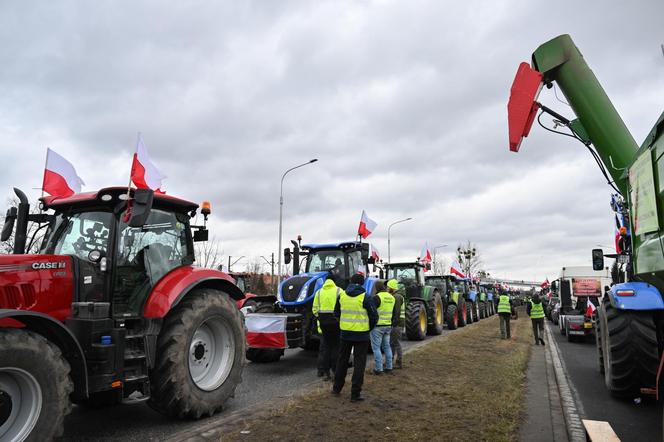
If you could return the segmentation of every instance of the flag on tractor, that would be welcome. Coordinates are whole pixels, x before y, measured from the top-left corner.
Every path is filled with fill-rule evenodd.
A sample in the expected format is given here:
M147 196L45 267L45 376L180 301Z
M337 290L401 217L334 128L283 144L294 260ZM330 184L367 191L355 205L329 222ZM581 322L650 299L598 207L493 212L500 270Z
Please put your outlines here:
M548 278L547 277L543 283L541 283L540 287L543 289L547 288L548 286L549 288L550 282L548 280Z
M425 243L422 248L420 254L420 262L424 264L425 264L432 261L432 259L430 251L428 247L428 243L425 242Z
M380 260L380 254L377 248L372 244L370 244L370 256L375 259L376 262Z
M78 176L76 171L73 165L63 157L48 147L47 152L46 163L44 172L42 190L50 195L54 197L68 197L81 192L81 186L85 184L82 179Z
M462 278L465 278L466 276L463 272L461 266L458 262L459 261L454 261L450 269L450 274L458 276Z
M595 305L588 299L587 302L587 308L584 316L591 317L596 309Z
M246 337L247 345L253 348L287 348L286 329L286 315L270 314L263 314L257 313L255 314L249 314L245 316Z
M166 177L157 168L151 160L141 135L139 134L135 153L134 153L131 171L131 181L135 184L137 188L146 189L151 189L158 193L164 193L162 189L162 182Z
M365 239L374 231L377 226L376 222L369 218L365 211L363 209L360 222L358 229L358 235Z

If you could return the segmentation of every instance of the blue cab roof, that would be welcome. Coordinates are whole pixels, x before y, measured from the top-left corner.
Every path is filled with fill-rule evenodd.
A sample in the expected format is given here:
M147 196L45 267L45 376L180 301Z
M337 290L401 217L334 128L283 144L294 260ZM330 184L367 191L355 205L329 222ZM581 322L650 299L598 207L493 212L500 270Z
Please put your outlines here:
M351 246L356 247L364 243L357 241L347 241L345 242L334 243L314 244L306 244L302 245L302 249L308 249L312 250L321 249L339 249L345 247Z

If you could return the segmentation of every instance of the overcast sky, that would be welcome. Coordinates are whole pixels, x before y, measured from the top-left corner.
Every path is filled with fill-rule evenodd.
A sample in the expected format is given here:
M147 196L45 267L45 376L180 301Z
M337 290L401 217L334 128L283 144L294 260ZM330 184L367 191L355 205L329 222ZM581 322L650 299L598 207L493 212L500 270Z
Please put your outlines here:
M568 138L554 135L536 126L518 154L508 152L506 103L518 62L527 61L538 45L560 34L570 33L640 144L664 108L663 1L525 1L265 1L208 2L114 1L78 2L3 2L0 6L0 161L4 166L0 179L0 194L10 195L12 185L28 190L40 186L46 147L51 147L74 163L88 190L111 185L126 185L137 132L141 132L155 164L169 177L164 186L168 193L195 201L211 200L213 210L211 235L221 241L224 255L247 256L240 264L277 250L280 179L285 169L316 157L320 161L289 174L284 185L284 242L302 233L305 242L353 240L363 208L379 225L369 240L387 256L387 225L406 216L415 219L392 228L392 259L415 259L426 240L449 260L458 243L470 240L478 245L486 269L497 276L539 280L555 277L563 265L590 265L590 250L598 244L611 245L614 231L609 188L583 145ZM546 89L539 98L561 113L572 117L571 110Z

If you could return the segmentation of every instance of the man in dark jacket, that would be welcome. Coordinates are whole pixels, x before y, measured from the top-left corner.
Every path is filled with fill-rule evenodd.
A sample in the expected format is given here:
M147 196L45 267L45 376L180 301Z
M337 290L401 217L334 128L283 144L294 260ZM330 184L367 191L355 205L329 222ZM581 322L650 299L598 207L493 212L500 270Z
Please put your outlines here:
M344 385L348 367L348 361L352 350L353 354L353 367L351 397L352 402L363 401L361 394L368 350L370 342L370 330L374 328L378 320L378 314L374 303L370 296L367 296L364 287L364 276L357 274L352 277L345 293L341 294L336 304L334 315L338 317L341 331L339 352L332 391L332 395L339 395Z
M397 280L392 279L387 282L388 292L393 295L395 299L395 303L392 318L392 328L390 342L392 348L392 352L396 359L394 367L397 369L401 369L403 365L403 354L401 342L403 327L404 329L404 312L402 311L403 301L403 297L399 291Z

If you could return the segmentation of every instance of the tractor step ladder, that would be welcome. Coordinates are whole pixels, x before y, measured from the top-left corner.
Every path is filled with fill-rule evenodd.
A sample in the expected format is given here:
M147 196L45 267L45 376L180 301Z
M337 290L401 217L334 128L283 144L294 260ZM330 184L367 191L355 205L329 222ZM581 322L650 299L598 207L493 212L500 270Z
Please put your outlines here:
M130 332L125 337L124 364L124 397L122 402L126 404L133 404L147 401L150 397L150 382L148 374L149 370L146 352L146 339L144 334Z

